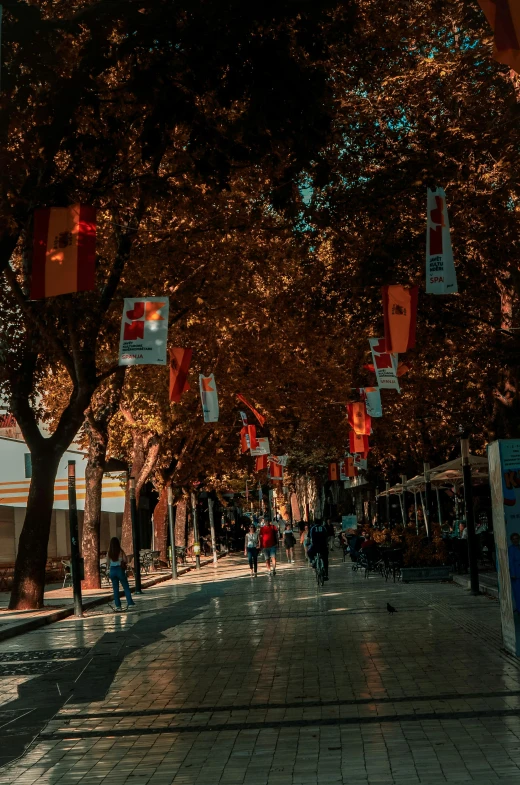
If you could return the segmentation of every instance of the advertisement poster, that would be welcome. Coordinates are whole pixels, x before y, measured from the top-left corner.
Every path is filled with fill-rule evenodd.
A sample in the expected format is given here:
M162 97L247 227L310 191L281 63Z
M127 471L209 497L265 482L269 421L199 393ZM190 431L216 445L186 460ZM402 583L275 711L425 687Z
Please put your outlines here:
M258 437L258 447L251 450L251 455L254 456L269 455L270 450L269 443L269 439L266 437Z
M373 359L373 363L379 387L387 389L395 389L400 392L399 382L397 377L398 355L394 353L390 353L386 352L385 338L370 338L369 341Z
M121 327L119 361L119 366L126 366L139 364L162 365L167 365L167 346L169 301L168 297L148 297L142 298L125 299Z
M520 655L520 440L499 440L488 445L489 474L490 480L494 532L496 549L503 639L505 648L514 655Z
M430 294L445 294L454 293L458 291L452 248L448 215L445 192L440 187L434 191L427 189L427 231L426 254L426 292Z

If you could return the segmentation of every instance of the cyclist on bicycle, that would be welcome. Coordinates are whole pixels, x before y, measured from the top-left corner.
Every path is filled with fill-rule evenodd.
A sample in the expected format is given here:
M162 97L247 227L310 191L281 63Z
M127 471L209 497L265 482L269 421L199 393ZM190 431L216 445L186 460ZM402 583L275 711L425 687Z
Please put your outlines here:
M326 525L320 520L316 520L310 531L309 536L311 544L308 551L308 557L312 559L313 566L314 568L314 558L317 553L319 553L323 562L325 574L325 580L328 580L329 551L328 548L328 533Z

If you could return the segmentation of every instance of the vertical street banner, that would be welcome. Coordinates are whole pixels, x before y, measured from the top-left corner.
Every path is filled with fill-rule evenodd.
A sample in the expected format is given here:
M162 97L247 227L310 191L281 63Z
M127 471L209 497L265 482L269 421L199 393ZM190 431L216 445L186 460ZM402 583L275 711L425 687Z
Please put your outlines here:
M520 74L520 5L517 0L477 0L494 32L494 45L493 58L500 63L508 66L518 74Z
M256 457L257 456L269 455L270 449L269 441L268 437L257 437L258 445L256 448L251 448L251 455Z
M237 394L237 399L249 408L256 418L261 426L264 426L266 420L264 416L260 414L246 398L241 394Z
M382 410L381 395L379 387L366 387L364 388L360 388L359 392L366 405L366 411L371 418L378 418L382 417Z
M37 209L34 214L33 259L31 281L31 300L40 299L74 292L93 291L95 287L96 210L92 207L76 204L65 208L53 208Z
M286 467L288 462L288 455L284 455L278 456L271 455L270 460L278 465L283 466L281 467Z
M206 376L199 374L199 382L204 422L209 423L219 422L219 406L218 395L214 375Z
M169 396L169 400L176 403L180 402L182 394L190 389L187 379L192 357L192 349L188 349L177 347L170 349L169 353L170 371Z
M328 481L336 481L340 479L339 466L337 462L333 462L328 464Z
M370 436L372 430L371 425L371 418L367 411L365 401L359 401L361 402L348 403L347 408L348 422L357 434Z
M273 481L283 481L283 467L279 464L270 458L269 463L269 478Z
M241 454L246 453L250 449L250 445L249 440L248 431L247 427L243 427L240 432Z
M385 345L387 353L403 353L415 347L418 290L418 286L410 287L404 287L400 285L382 286Z
M496 549L497 567L500 590L499 595L500 602L502 631L504 646L514 656L520 656L520 439L497 440L488 445L489 477L490 482L494 538Z
M168 297L147 297L145 298L133 298L124 300L123 315L120 336L119 365L126 366L141 364L148 365L167 365L167 346L169 301Z
M350 430L349 435L349 449L352 454L356 453L360 454L362 458L367 458L369 450L368 436L356 434L354 430Z
M433 294L443 294L456 293L458 289L451 242L450 229L444 189L438 188L435 191L428 189L427 194L427 226L426 249L426 293Z
M252 451L258 449L259 445L258 439L256 433L256 426L252 425L248 425L247 430L249 441L250 450Z
M342 481L348 479L348 475L346 473L347 470L345 465L346 461L345 460L338 462L339 476L339 480Z
M247 416L245 412L241 411L239 413L240 415L242 427L247 427L248 423L247 420Z
M263 470L268 470L268 455L261 455L256 457L255 462L255 471L257 472Z
M355 476L357 476L359 471L367 470L367 459L362 457L360 454L355 454L352 459L353 461L353 467L355 472Z
M369 341L373 359L374 368L378 384L380 388L400 390L399 382L397 377L398 359L398 355L386 352L385 340L382 338L370 338Z

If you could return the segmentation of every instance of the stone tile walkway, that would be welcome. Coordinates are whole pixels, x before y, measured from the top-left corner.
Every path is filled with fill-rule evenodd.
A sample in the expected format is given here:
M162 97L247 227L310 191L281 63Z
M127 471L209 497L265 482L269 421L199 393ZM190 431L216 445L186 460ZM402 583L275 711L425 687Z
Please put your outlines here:
M0 644L0 760L7 764L0 771L0 785L142 784L167 785L293 785L347 783L378 785L461 783L518 783L520 775L520 663L502 652L497 600L485 596L474 598L454 584L401 585L356 573L335 554L328 585L317 591L312 571L302 563L281 566L275 577L250 578L243 559L237 556L185 576L177 585L162 584L145 592L135 613L114 616L104 608L93 611L82 621L70 619ZM387 600L399 609L393 617L386 613Z

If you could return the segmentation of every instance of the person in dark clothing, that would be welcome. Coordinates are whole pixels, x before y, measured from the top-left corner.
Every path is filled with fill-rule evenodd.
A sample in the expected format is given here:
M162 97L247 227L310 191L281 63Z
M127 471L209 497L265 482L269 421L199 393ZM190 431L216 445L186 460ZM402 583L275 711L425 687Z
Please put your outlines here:
M308 557L314 560L314 557L319 553L323 561L325 574L325 580L328 580L329 551L328 548L328 534L327 527L321 521L317 520L311 528L309 538L310 536L311 545L308 552Z

